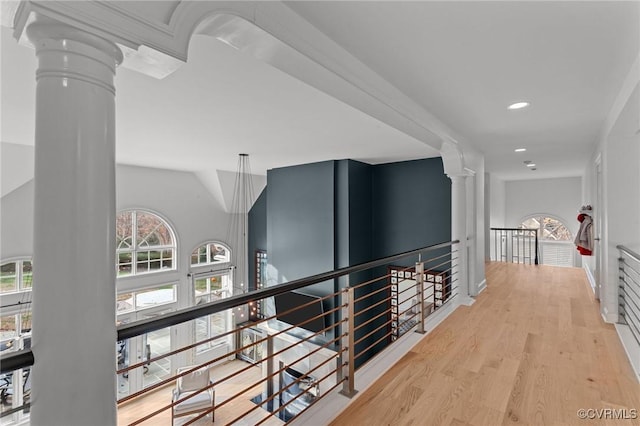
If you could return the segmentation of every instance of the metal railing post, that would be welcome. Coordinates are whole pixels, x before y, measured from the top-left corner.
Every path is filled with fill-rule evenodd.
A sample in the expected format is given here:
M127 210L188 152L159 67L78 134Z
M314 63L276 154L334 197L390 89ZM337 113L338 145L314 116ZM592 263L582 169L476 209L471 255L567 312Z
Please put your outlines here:
M418 313L419 317L416 332L423 334L425 333L424 320L425 316L424 307L425 306L424 299L424 263L418 261L415 266L416 278L416 292L418 303Z
M538 253L539 249L538 236L538 231L536 228L535 233L535 258L534 262L536 266L537 265L539 264Z
M273 336L269 335L267 336L266 347L267 358L266 365L266 377L269 377L266 384L266 395L273 395L274 391L274 384L273 380L274 370L273 359L274 347Z
M340 299L339 303L343 306L339 311L339 315L338 336L343 336L337 341L340 350L336 359L336 383L342 382L344 375L344 367L343 363L345 354L342 349L348 346L348 339L346 336L346 332L348 332L348 325L345 325L344 319L349 317L349 313L347 303L348 305L348 296L347 292L350 285L349 275L346 275L343 282L341 284L342 288L340 292Z
M343 292L343 305L345 302L344 298L346 298L347 310L347 327L346 336L343 337L343 348L346 347L347 355L347 361L343 375L346 379L343 383L343 388L340 392L341 394L350 398L354 396L357 392L355 389L354 381L355 371L355 320L354 316L355 310L355 302L354 289L350 287Z

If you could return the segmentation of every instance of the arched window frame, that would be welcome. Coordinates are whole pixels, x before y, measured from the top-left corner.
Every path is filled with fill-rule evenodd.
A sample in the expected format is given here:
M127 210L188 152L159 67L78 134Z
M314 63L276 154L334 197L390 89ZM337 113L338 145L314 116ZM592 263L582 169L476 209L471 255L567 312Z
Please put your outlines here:
M128 209L118 212L117 216L117 220L123 215L131 213L131 245L125 248L121 247L124 240L116 241L116 272L117 278L124 278L173 271L177 269L178 258L177 241L175 232L169 221L156 212L143 209ZM162 225L167 228L171 242L170 244L164 244L141 246L138 240L138 216L141 214L150 215L159 220ZM147 253L147 270L139 270L140 265L146 260L139 258L140 254ZM121 267L130 264L130 273L122 273ZM160 258L151 258L151 252L160 252ZM130 263L126 262L121 263L121 259L126 260L126 255L131 253ZM151 264L156 262L160 262L160 268L152 269ZM162 266L170 261L170 267ZM120 231L116 230L118 240Z
M522 218L519 226L523 228L531 228L524 226L525 222L531 219L536 219L540 224L538 228L533 228L539 230L538 237L540 240L549 241L573 241L574 236L570 229L567 225L567 222L561 218L552 214L542 213L537 213L528 215ZM564 227L568 233L568 237L566 239L562 239L546 238L549 236L544 233L545 229L543 225L544 220L540 220L540 219L548 218L558 222L560 226Z
M31 291L32 289L33 265L32 258L28 257L2 260L0 263L0 268L2 271L0 274L0 294L17 293L27 291ZM4 290L5 281L12 276L15 284L14 289ZM12 264L14 265L14 274L10 274L7 267Z
M230 265L232 252L228 245L220 241L214 240L210 240L198 245L191 253L190 260L190 266L192 270L205 266L217 265L226 266ZM216 246L224 248L226 253L222 256L214 252Z

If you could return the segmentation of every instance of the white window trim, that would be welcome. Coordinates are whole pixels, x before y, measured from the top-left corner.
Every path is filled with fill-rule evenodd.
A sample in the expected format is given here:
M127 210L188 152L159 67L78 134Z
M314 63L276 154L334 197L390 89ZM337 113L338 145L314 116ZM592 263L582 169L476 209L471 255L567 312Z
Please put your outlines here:
M233 296L233 273L234 267L229 265L227 261L224 268L220 267L223 264L216 264L200 265L203 266L216 266L216 268L207 271L195 272L195 271L189 274L190 280L190 291L192 299L192 306L196 306L195 284L196 280L210 278L216 276L229 275L229 289L226 291L230 294L227 297ZM230 335L226 338L217 340L217 341L206 343L210 346L205 349L198 351L198 345L194 349L194 356L201 356L208 352L229 344ZM234 320L232 315L228 312L227 324L229 329L234 328ZM193 343L196 343L197 339L196 332L196 318L193 322L192 335ZM197 319L206 319L208 329L210 326L210 322L209 315ZM211 332L209 328L208 333L211 338Z
M20 267L16 267L16 290L0 293L0 297L4 298L11 295L17 294L19 295L23 293L31 292L33 288L33 276L32 277L32 286L28 288L22 288L23 274L24 274L22 265L24 261L31 262L32 271L32 275L33 273L33 262L32 257L21 257L17 258L13 258L7 259L0 261L0 266L9 263L19 263Z
M117 280L127 279L135 277L165 273L177 271L179 258L178 246L176 234L174 228L168 220L162 215L150 210L142 208L132 208L119 211L116 216L130 212L132 215L132 240L133 249L116 248L116 257L115 261L116 275ZM137 234L137 213L143 213L152 215L160 219L167 228L171 236L173 245L163 245L141 248L137 246L136 236ZM139 272L137 270L137 260L136 255L138 252L151 251L163 251L166 250L172 250L172 267L170 268ZM119 253L132 253L131 273L127 275L119 276Z
M570 240L554 240L544 239L544 241L556 241L560 242L564 241L565 242L572 241L575 236L571 229L568 225L568 222L562 218L556 215L547 213L533 213L535 214L530 214L522 217L519 222L520 227L526 220L534 218L547 217L553 219L557 221L566 228L570 235ZM543 240L542 236L539 232L538 236L539 240ZM536 229L540 230L540 228L529 228L532 229Z
M192 271L198 268L216 266L223 265L227 265L231 264L233 251L229 245L221 241L217 240L209 240L199 244L190 251L189 256L189 264ZM199 249L204 246L207 247L207 258L211 260L211 253L208 247L212 244L216 244L224 247L228 251L229 255L229 260L223 262L211 261L204 263L191 263L191 257L193 254L193 252Z

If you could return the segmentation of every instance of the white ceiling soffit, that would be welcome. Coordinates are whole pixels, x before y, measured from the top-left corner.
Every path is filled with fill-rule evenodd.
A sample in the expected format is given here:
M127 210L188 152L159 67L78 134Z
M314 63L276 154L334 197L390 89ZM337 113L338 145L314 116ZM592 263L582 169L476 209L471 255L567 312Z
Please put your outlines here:
M278 39L255 24L237 16L223 14L215 16L201 23L195 33L213 37L238 50L272 66L338 100L368 115L421 141L435 150L439 149L443 135L452 136L452 132L428 112L360 62L353 56L295 14L287 17L297 19L296 23L303 26L305 30L296 32L284 24L281 29L281 34L292 46ZM273 25L273 19L264 17L275 13L269 8L261 8L261 20ZM305 40L300 40L294 36L304 34Z
M374 164L437 156L438 152L413 138L291 77L272 67L209 36L194 35L190 44L189 62L161 81L121 68L117 76L117 161L125 164L193 171L218 170L234 171L239 153L249 153L253 173L264 175L268 169L312 162L348 158Z

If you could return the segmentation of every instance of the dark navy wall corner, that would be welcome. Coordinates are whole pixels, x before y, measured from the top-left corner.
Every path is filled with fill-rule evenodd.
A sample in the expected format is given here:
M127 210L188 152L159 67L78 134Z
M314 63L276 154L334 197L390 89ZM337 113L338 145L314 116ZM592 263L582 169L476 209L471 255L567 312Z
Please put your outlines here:
M255 256L256 250L267 250L267 188L265 187L255 201L248 214L248 251L247 255L249 270L249 289L256 289L255 274Z

